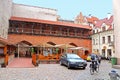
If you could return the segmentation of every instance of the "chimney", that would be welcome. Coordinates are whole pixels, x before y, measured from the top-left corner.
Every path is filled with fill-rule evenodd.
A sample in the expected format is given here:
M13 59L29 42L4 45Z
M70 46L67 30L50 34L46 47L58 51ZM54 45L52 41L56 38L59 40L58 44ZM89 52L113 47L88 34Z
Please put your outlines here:
M108 13L107 16L108 21L109 20L111 16L111 13Z
M91 16L93 15L89 14L89 18L91 18Z

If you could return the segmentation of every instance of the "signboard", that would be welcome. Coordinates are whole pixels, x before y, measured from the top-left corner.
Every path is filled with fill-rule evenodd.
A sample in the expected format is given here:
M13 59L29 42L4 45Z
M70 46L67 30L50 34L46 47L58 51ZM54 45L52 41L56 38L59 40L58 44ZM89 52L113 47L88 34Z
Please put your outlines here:
M0 48L0 54L4 54L4 49L2 48Z

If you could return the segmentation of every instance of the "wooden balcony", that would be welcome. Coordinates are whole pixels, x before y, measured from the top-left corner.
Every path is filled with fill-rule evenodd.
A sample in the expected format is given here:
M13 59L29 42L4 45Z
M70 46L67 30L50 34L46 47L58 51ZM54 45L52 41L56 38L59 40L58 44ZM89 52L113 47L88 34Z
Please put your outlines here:
M57 31L43 30L36 29L22 28L9 28L9 32L8 30L9 34L28 34L32 35L30 34L35 35L39 35L52 36L65 37L78 38L89 38L89 35L85 34L83 34L71 32Z

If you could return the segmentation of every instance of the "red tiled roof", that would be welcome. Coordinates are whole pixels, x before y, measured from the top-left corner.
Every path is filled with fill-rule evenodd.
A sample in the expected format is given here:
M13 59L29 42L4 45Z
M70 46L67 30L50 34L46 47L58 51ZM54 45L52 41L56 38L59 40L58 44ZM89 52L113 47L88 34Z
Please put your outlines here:
M102 27L100 26L104 23L108 25L111 25L113 21L113 16L111 16L110 19L105 18L97 21L95 25L97 27Z
M112 25L111 24L113 21L113 16L111 16L109 20L106 21L107 26L108 25Z
M101 26L105 21L106 23L106 18L103 19L99 20L98 20L95 25L97 27L101 27Z
M10 20L23 21L30 22L43 23L55 25L67 26L74 27L87 29L91 29L91 27L87 25L83 25L71 23L64 22L54 21L45 20L37 19L26 18L20 17L16 17L12 16L10 19Z
M94 25L94 21L100 20L96 17L92 16L91 17L91 18L86 17L88 18L86 18L88 22L93 23Z

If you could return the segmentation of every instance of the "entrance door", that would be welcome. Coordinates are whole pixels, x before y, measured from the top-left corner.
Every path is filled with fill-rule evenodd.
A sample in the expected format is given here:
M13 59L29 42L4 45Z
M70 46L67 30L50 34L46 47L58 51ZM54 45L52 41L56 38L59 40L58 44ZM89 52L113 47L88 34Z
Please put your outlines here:
M102 49L102 57L105 58L105 53L106 55L105 50L105 49Z
M107 49L107 54L108 60L111 56L111 49Z
M29 47L21 46L19 48L19 57L31 57L30 47L29 49Z
M31 57L31 54L30 47L32 44L26 41L22 41L18 43L18 50L17 48L18 52L17 50L18 54L18 57Z

